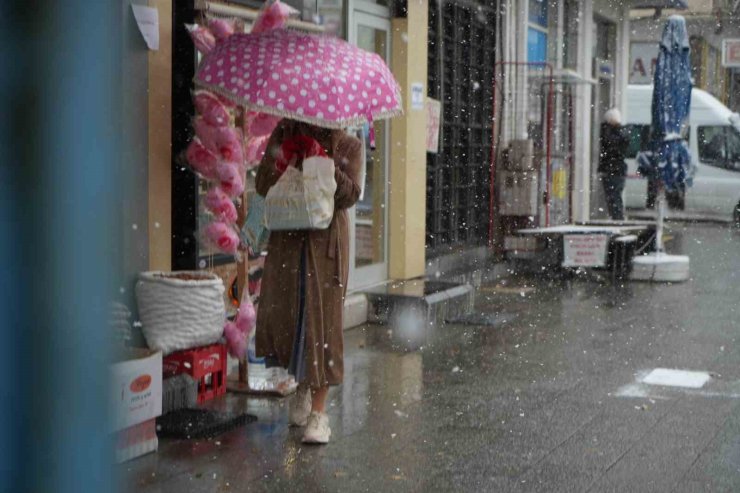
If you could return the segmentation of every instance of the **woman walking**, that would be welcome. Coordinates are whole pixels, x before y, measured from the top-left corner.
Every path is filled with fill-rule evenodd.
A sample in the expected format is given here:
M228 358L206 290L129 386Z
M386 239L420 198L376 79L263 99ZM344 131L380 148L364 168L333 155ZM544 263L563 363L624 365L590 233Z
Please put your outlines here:
M286 367L300 385L292 402L289 414L290 425L306 427L303 438L304 443L327 444L331 434L325 409L329 386L341 384L343 379L343 306L347 285L349 265L349 225L347 209L353 206L360 196L361 142L341 130L326 129L284 118L273 132L256 176L256 192L264 197L278 180L286 163L282 162L281 148L293 145L296 141L317 143L334 162L337 186L333 218L327 230L275 231L271 233L264 270L257 324L256 347L257 355L265 357L268 365ZM300 160L286 164L300 166Z

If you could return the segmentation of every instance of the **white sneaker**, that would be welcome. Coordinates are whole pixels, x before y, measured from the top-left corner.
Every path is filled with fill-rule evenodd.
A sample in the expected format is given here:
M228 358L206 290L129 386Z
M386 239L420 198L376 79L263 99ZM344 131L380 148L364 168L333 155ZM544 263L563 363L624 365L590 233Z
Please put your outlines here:
M299 387L289 406L289 425L301 427L306 426L311 410L312 405L310 387Z
M329 422L328 415L325 413L312 412L309 416L303 439L303 443L312 444L327 444L331 435L331 430L329 426Z

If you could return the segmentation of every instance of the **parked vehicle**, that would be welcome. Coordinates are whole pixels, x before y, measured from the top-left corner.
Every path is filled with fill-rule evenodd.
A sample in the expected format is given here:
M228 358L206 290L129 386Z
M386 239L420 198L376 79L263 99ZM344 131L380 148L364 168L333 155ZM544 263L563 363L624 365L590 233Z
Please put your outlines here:
M732 112L709 93L695 88L692 92L691 108L689 117L688 140L692 161L693 185L686 190L684 197L673 203L679 203L688 216L715 219L731 219L740 227L740 116ZM628 209L645 209L648 181L637 173L636 155L648 145L651 119L651 105L653 90L651 85L631 85L626 89L627 107L625 122L629 129L631 137L627 154L628 174L625 189L625 204Z

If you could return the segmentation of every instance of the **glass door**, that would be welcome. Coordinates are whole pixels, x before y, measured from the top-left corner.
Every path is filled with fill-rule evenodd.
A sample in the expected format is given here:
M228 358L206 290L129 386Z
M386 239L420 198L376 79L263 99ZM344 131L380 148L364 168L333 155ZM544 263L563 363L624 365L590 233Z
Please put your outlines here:
M350 259L350 272L349 289L358 289L386 281L388 272L387 259L387 219L389 124L385 121L378 121L374 123L376 146L374 150L369 147L369 126L353 130L354 134L363 141L363 151L365 162L365 179L362 197L350 212L351 224ZM385 18L355 10L352 14L349 32L350 42L368 51L377 53L389 63L390 51L390 21Z

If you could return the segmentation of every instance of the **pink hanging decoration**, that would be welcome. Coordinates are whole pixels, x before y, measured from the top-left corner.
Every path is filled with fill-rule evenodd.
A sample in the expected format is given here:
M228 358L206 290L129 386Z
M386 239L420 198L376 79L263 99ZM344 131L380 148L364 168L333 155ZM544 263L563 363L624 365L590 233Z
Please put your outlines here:
M217 165L216 170L220 186L227 195L233 198L239 197L243 194L245 187L242 167L234 163L222 162Z
M221 100L217 98L214 94L208 91L200 90L196 90L193 94L193 99L196 110L206 123L212 126L219 127L229 125L230 121L230 115L228 110Z
M247 138L246 163L249 168L256 166L260 163L265 151L269 137L279 122L281 118L269 114L250 111L245 116L244 132ZM260 13L250 32L254 34L272 30L284 28L291 14L299 12L278 0L266 5Z
M227 322L224 327L224 337L226 340L227 348L230 355L235 358L242 359L246 358L247 346L247 339L239 330L234 322Z
M212 180L217 177L216 170L219 160L216 154L204 146L199 138L195 137L191 142L186 150L186 159L194 171L206 179Z
M245 129L247 134L251 137L269 137L279 122L281 118L269 114L253 112L248 112L245 118Z
M222 252L228 254L235 255L238 253L238 249L240 242L237 232L227 224L223 222L218 221L210 224L205 228L205 234L208 241Z
M235 323L236 323L237 327L245 336L247 338L256 325L256 311L249 295L249 290L245 290L240 304L239 311L237 315Z
M206 208L219 219L230 224L235 223L238 217L236 208L232 199L219 187L217 186L210 189L206 195L204 201Z
M195 24L186 24L185 26L197 50L204 55L210 52L214 47L216 43L216 39L212 32L206 27Z
M275 29L282 28L286 25L287 21L292 13L297 13L299 12L285 4L283 4L278 0L268 5L261 11L250 32L254 34Z
M238 312L234 322L227 322L224 327L224 336L226 339L229 352L233 357L242 358L246 357L247 342L252 331L256 325L256 311L251 299L248 289L245 289L242 295Z
M209 20L208 25L209 28L215 37L218 42L223 41L233 35L235 31L235 24L233 20L230 20L214 18Z
M244 154L241 131L233 127L228 126L220 127L215 127L208 124L203 117L196 117L194 123L194 127L196 135L207 148L218 155L223 160L240 164L244 164Z
M269 137L256 137L247 139L247 146L245 152L246 153L245 160L247 164L247 169L250 169L260 164L266 150L269 139Z
M246 138L245 161L248 169L258 165L261 161L264 155L270 136L280 120L280 118L269 114L254 112L248 112L245 117L244 122L244 134Z

